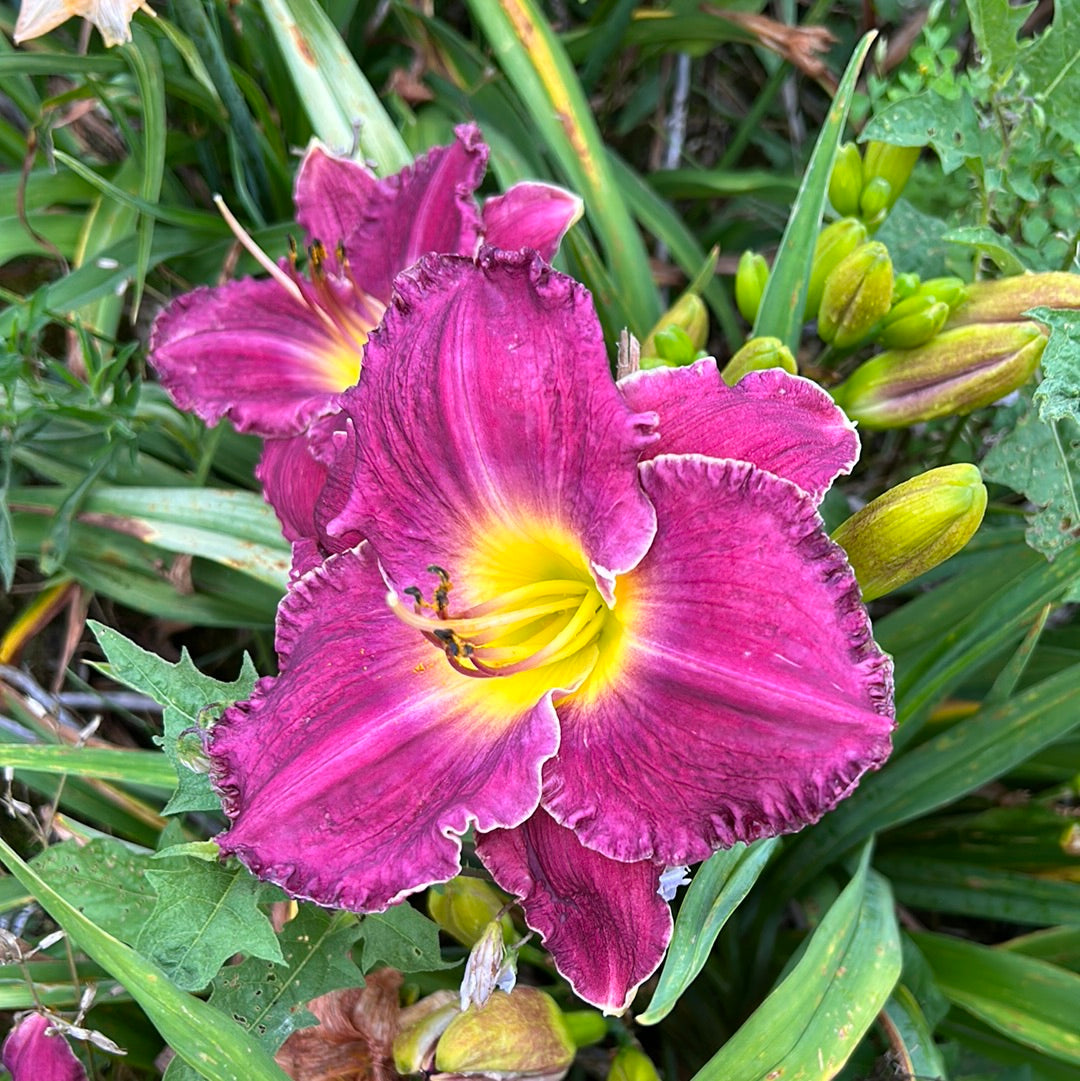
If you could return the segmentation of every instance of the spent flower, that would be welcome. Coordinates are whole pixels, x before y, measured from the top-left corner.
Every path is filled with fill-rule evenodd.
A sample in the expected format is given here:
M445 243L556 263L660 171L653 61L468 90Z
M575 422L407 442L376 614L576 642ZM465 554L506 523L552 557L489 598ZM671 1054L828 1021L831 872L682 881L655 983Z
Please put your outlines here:
M341 396L335 459L315 517L329 541L366 537L295 581L278 614L279 676L261 680L250 700L230 708L211 732L209 752L230 825L218 843L258 875L325 905L375 912L460 871L461 836L473 826L477 853L500 887L522 900L525 917L581 997L619 1012L661 960L671 932L668 869L699 861L719 847L798 829L831 808L888 755L892 719L890 664L874 643L851 568L823 530L816 503L858 454L855 431L819 387L781 371L754 372L729 389L711 359L611 380L600 325L585 290L531 254L483 250L478 258L427 257L397 279L392 304L366 347L364 377Z

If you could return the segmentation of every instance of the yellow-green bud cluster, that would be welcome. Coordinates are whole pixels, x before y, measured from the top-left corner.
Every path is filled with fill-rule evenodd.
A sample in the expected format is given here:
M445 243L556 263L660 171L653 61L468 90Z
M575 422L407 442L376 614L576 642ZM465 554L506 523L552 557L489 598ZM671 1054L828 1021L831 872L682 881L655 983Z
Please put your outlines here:
M858 246L840 261L826 277L818 312L818 332L821 339L839 349L853 348L869 335L891 308L893 293L893 270L887 247L879 242L868 242Z
M965 295L965 285L960 278L938 278L920 282L917 275L906 274L902 283L894 282L893 304L871 336L876 343L887 348L912 348L926 343L942 329L954 308L961 303Z
M748 323L754 324L769 275L768 264L763 256L747 249L740 257L735 276L735 295L736 305L740 313Z
M845 549L866 602L885 595L942 563L964 547L978 529L986 507L987 494L977 467L969 464L957 464L930 470L888 491L844 522L833 534L833 539Z
M641 368L687 365L705 355L702 351L708 339L709 325L708 312L702 299L697 293L689 291L680 296L676 302L663 314L641 345Z
M727 385L734 385L745 375L751 371L780 367L792 374L798 373L796 361L790 350L779 339L772 337L757 337L749 340L732 356L720 374Z
M888 350L860 365L847 380L833 390L834 398L852 419L869 428L893 428L948 416L963 415L993 402L1023 385L1032 375L1044 350L1047 338L1038 324L1030 322L976 324L945 330L918 348Z
M871 230L880 225L899 197L920 154L919 147L903 147L872 141L867 143L863 155L853 143L842 144L838 150L830 180L828 195L833 206L841 216L860 218Z

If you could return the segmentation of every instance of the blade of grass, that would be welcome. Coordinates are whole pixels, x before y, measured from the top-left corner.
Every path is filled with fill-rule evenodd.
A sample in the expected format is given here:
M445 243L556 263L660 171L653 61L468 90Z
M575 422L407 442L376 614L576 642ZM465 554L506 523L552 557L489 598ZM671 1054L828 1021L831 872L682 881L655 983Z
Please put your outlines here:
M56 774L68 774L160 788L171 792L176 786L176 774L165 755L156 752L89 747L0 743L0 767L31 770Z
M823 214L829 181L862 65L877 34L871 31L860 40L850 59L813 151L786 227L762 297L752 335L777 337L797 355L813 251Z
M540 134L570 184L584 199L587 217L598 238L611 276L632 319L630 329L642 338L661 314L660 298L652 280L645 246L611 173L606 150L577 75L555 34L532 0L466 0L473 21L482 29L509 81L514 86Z
M315 0L262 0L268 23L292 76L299 99L307 112L313 128L320 139L337 153L348 153L356 143L357 156L374 161L384 175L400 170L413 161L406 145L330 19Z

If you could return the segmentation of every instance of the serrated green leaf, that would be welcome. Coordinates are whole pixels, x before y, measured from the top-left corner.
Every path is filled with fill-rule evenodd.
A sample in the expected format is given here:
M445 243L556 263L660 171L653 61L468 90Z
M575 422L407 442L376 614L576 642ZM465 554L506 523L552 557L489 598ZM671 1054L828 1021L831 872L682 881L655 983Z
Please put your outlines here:
M753 331L753 337L769 336L779 338L794 354L798 349L813 253L826 201L829 181L862 65L876 34L872 32L863 36L851 56L813 150L778 249L777 256L765 286Z
M306 1008L307 1002L331 991L360 985L363 977L348 953L361 930L355 917L347 913L330 913L313 905L304 904L296 917L285 925L278 938L284 962L280 966L251 956L240 963L223 969L214 981L210 1003L233 1019L272 1053L295 1031L316 1024L316 1019ZM187 1081L195 1075L184 1063L171 1064L164 1081Z
M442 968L453 967L453 963L444 963L440 956L437 924L404 902L383 912L365 916L360 925L360 933L363 938L361 966L366 973L380 962L404 972L434 971Z
M115 631L91 621L90 625L109 663L109 674L132 689L148 694L163 707L164 736L156 737L180 778L178 790L164 810L168 815L193 810L216 810L220 808L220 800L213 791L206 774L193 771L185 761L178 745L181 735L191 729L199 730L206 727L209 713L218 714L229 704L250 694L257 676L247 656L238 679L230 683L224 683L200 673L184 650L179 662L172 664L140 648Z
M839 1071L888 998L901 972L900 942L887 880L868 870L868 849L856 874L814 931L801 958L783 981L713 1058L695 1076L694 1081L761 1081L769 1076L787 1081L826 1081Z
M1051 327L1050 336L1040 361L1043 379L1033 394L1041 419L1046 422L1069 418L1074 421L1080 421L1080 310L1055 310L1040 306L1022 314Z
M72 841L50 846L32 861L33 868L59 893L67 898L104 931L123 941L132 942L148 919L155 903L155 894L145 876L151 853L137 853L128 846L110 838L96 838L85 845Z
M1032 2L1011 5L1008 0L967 0L967 6L973 34L986 71L994 81L1002 80L1011 70L1020 52L1021 47L1017 39L1019 32L1036 4Z
M1080 99L1080 3L1076 0L1056 0L1053 23L1023 55L1020 66L1026 78L1028 92L1033 93L1043 107L1048 123L1073 144L1080 142L1080 115L1075 105Z
M1080 538L1080 423L1067 417L1047 424L1034 409L1029 409L1016 424L1013 430L992 448L980 466L984 478L1005 485L1022 494L1038 509L1028 516L1026 538L1029 545L1049 558L1058 557Z
M949 1000L1010 1038L1063 1062L1080 1066L1080 1028L1077 1024L1077 1005L1080 1001L1080 975L1027 956L941 935L913 934L912 938L931 966L937 983Z
M0 838L0 860L35 896L42 907L89 957L122 982L169 1045L207 1081L288 1081L287 1075L275 1064L271 1055L221 1012L197 998L177 989L160 969L96 925L76 909Z
M197 990L207 986L227 959L238 951L280 964L285 962L269 919L258 907L269 887L255 878L244 867L229 867L193 859L180 859L171 867L150 867L145 873L158 896L149 922L133 944L138 951L160 966L181 990Z
M647 1010L636 1018L639 1024L648 1025L655 1024L666 1016L703 968L715 941L727 920L753 886L776 846L778 838L760 840L749 846L737 844L730 849L717 852L698 868L681 903L671 942L658 983Z
M938 153L943 172L948 176L971 158L983 159L989 154L1000 152L982 126L971 95L965 91L955 101L931 90L886 106L867 123L860 137L862 141L874 140L901 146L930 146Z

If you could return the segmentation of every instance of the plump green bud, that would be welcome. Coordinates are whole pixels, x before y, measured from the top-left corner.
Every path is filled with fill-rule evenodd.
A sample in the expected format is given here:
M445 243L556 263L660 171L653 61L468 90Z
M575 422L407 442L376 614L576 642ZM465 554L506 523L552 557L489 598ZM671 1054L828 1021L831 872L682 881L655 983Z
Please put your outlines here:
M576 1047L580 1048L601 1042L605 1039L608 1033L608 1023L602 1015L594 1010L573 1010L563 1013L563 1020L570 1035Z
M480 938L489 924L497 918L507 901L507 897L482 879L464 876L458 876L446 883L432 888L428 895L428 913L442 930L465 946L473 946ZM501 918L504 940L511 941L514 935L513 922L505 913Z
M780 367L792 374L797 374L797 364L789 348L784 345L780 339L769 337L757 337L749 340L735 353L721 372L721 376L727 385L734 385L745 375L751 371Z
M968 287L964 281L957 277L946 276L926 280L920 283L917 290L919 295L931 297L935 300L946 304L952 312L967 299Z
M948 305L934 300L931 296L917 294L895 304L883 319L875 335L875 342L887 348L912 348L926 343L943 328L949 314Z
M854 216L858 214L860 196L864 182L862 157L857 146L853 143L843 143L838 149L829 184L828 193L829 201L839 214L846 216Z
M865 225L856 217L846 217L830 224L821 231L815 244L804 310L804 319L816 317L819 307L826 280L839 263L853 251L869 239Z
M887 215L889 209L895 201L893 190L891 183L883 177L873 177L865 183L860 197L859 208L859 215L868 226L874 227L880 224Z
M874 179L881 178L888 182L890 189L890 200L886 207L886 211L892 207L902 192L921 153L921 148L896 146L871 140L865 145L863 166L864 184L864 191Z
M672 329L681 332L674 340L678 341L681 351L689 353L689 360L683 360L680 353L677 363L689 363L705 345L708 339L709 323L707 308L699 295L693 292L686 292L662 315L643 342L641 348L641 358L657 357L671 359L663 349L672 347L657 342L657 337Z
M607 1076L607 1081L660 1081L659 1075L651 1059L638 1048L631 1046L625 1046L619 1050L614 1059Z
M981 524L988 497L977 466L967 464L956 464L930 470L890 490L852 516L833 533L833 539L845 549L863 593L863 600L869 601L893 591L945 561L965 546Z
M818 332L823 341L842 349L857 345L889 310L892 302L893 270L887 248L879 242L869 242L856 249L839 263L826 280L818 313Z
M460 1011L457 994L449 990L436 992L402 1011L399 1016L399 1028L393 1044L393 1054L395 1067L399 1074L411 1074L431 1069L434 1063L435 1049L440 1038Z
M916 293L920 287L920 280L918 274L907 272L894 277L893 297L894 303L904 300Z
M1011 322L1021 319L1024 312L1037 307L1060 308L1080 308L1080 275L1063 272L1047 272L1021 275L967 285L967 300L959 306L950 319L950 327L989 322Z
M735 292L736 306L745 320L752 325L756 318L769 273L768 264L762 255L748 250L743 253L739 260L735 278Z
M1046 345L1046 338L1036 322L978 324L943 331L922 347L886 351L862 364L844 383L833 389L833 397L851 418L870 428L898 427L947 416L963 415L995 401L1024 384L1031 377Z
M503 1081L518 1079L557 1081L565 1075L573 1061L575 1049L558 1007L551 997L535 988L520 987L509 993L495 992L484 1006L471 1008L455 1017L440 1038L435 1051L435 1069L441 1073L463 1078L495 1075Z

